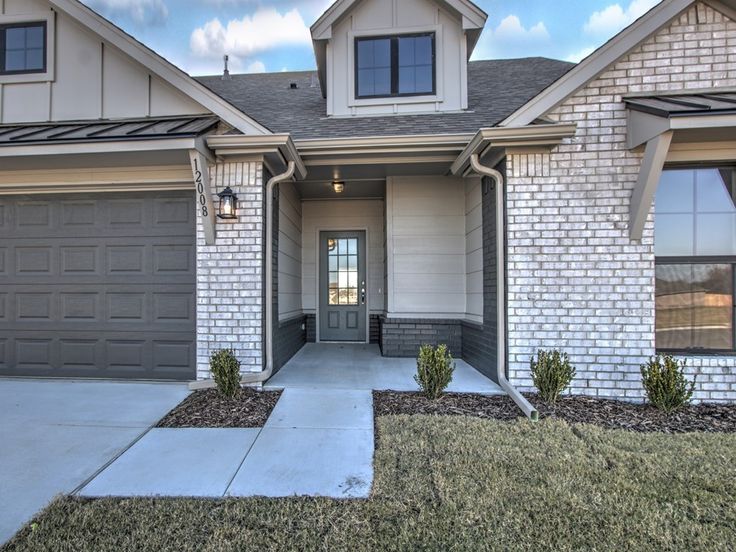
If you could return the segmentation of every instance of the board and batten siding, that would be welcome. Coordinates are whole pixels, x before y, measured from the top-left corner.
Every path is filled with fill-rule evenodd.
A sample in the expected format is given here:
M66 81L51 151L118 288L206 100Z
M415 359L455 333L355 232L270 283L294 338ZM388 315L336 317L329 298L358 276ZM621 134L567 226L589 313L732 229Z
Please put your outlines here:
M318 256L317 252L318 236L320 231L333 230L367 230L367 242L368 246L367 257L368 266L367 283L369 313L382 314L384 310L384 200L326 200L324 201L303 201L302 206L302 276L302 301L305 314L315 314L317 309Z
M389 290L387 315L392 318L427 318L462 319L466 315L466 203L465 182L462 178L424 176L420 177L392 177L387 180L387 207Z
M467 178L465 182L465 242L466 264L466 318L470 321L482 323L484 310L483 252L482 182L480 178Z
M358 4L350 14L335 26L329 46L327 69L327 115L368 115L380 113L397 113L455 111L467 108L467 44L460 18L433 1L423 0L376 0ZM356 36L377 36L426 31L436 32L436 96L356 100L354 93L354 40Z
M302 315L302 206L301 199L293 183L289 182L279 183L279 224L278 277L278 312L279 320L287 320Z
M205 114L209 112L176 89L153 75L145 68L64 14L57 12L54 19L55 43L54 80L45 82L15 83L0 83L0 124L55 121L84 120ZM52 7L45 0L4 0L0 5L0 16L28 14L31 21L34 16L47 15Z

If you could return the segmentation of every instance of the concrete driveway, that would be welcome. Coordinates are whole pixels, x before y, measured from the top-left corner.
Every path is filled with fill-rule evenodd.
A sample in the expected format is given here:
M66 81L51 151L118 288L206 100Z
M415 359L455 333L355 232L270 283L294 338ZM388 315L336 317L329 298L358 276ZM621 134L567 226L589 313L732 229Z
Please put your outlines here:
M82 381L27 380L0 379L0 546L56 496L75 491L133 443L172 408L188 395L186 384L130 383Z

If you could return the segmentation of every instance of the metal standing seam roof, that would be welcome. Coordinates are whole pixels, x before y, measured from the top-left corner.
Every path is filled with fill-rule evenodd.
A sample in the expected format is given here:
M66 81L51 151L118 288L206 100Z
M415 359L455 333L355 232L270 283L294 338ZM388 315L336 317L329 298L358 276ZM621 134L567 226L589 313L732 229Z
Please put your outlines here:
M479 128L495 126L574 67L571 63L539 57L522 59L473 61L468 64L468 110L461 112L382 116L344 117L328 117L326 113L326 101L323 97L316 71L232 75L228 78L217 76L195 77L198 81L275 133L290 133L295 140L356 137L476 133Z
M0 147L22 144L72 143L77 142L143 140L196 137L216 127L220 121L218 117L210 116L178 117L75 122L0 125Z
M705 115L719 115L736 113L736 92L719 92L715 91L705 93L672 95L648 96L624 98L628 108L634 110L666 118Z

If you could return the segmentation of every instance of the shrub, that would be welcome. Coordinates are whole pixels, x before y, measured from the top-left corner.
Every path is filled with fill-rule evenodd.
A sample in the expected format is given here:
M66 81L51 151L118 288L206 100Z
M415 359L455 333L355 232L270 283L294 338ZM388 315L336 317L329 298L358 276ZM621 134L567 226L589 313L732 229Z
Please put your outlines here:
M455 368L455 364L446 344L435 347L428 345L422 345L419 354L417 361L417 374L414 378L419 386L421 391L428 399L433 400L439 398L452 380L453 375Z
M215 351L211 356L210 361L210 368L219 393L228 398L233 398L237 393L240 388L240 363L235 356L233 351L229 349Z
M556 402L560 395L570 384L574 378L576 373L575 369L570 363L568 355L556 350L547 351L539 350L537 360L532 356L530 361L531 373L534 385L538 389L540 398L545 402L552 404Z
M686 364L685 360L679 361L669 355L657 355L647 363L641 366L642 382L650 403L657 408L667 413L673 412L687 404L692 397L695 386L695 378L691 383L686 377L684 371Z

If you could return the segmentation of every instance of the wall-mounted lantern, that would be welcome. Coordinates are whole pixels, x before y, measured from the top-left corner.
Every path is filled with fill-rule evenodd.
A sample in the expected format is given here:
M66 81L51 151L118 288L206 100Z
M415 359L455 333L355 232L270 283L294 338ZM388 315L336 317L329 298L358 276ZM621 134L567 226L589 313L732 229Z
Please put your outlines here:
M222 192L217 194L220 200L218 216L219 218L229 220L237 219L237 196L228 185Z
M340 194L344 192L345 183L342 181L334 181L333 183L333 187L334 191L336 194Z

